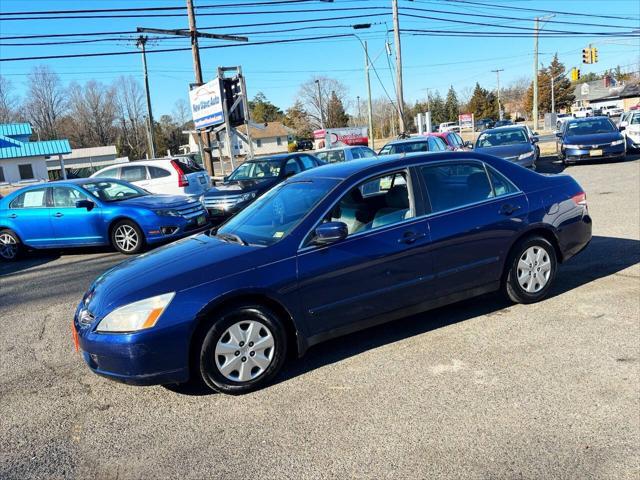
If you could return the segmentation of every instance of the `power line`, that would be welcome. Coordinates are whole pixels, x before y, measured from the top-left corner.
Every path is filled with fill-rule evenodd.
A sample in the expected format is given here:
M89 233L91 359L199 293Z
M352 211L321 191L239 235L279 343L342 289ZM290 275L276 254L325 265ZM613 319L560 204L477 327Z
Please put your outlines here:
M402 32L417 36L422 36L467 37L475 37L479 38L484 37L517 38L531 38L536 36L536 32L511 32L489 31L477 31L473 32L467 31L441 30L427 29L402 29ZM567 38L575 36L601 37L640 38L640 33L630 32L569 32L553 33L540 31L538 36L548 38Z
M156 14L129 14L119 15L115 14L111 15L71 15L55 17L48 17L36 16L13 18L0 18L0 21L17 21L24 20L28 21L37 20L53 20L57 21L61 20L78 19L120 19L143 18L151 18L184 17L184 13L158 13ZM288 14L303 13L308 13L348 11L361 11L362 7L331 7L333 8L310 9L285 10L269 11L240 11L226 12L198 13L198 17L209 16L248 15ZM371 6L366 9L385 10L390 10L390 7L376 6Z
M385 16L390 15L387 13L373 13L371 14L351 15L343 16L281 21L269 22L251 23L232 25L223 25L200 27L199 30L214 30L258 27L280 25L299 24L351 19L358 19ZM134 35L138 33L135 29L128 31L87 32L79 33L38 34L30 35L8 36L0 36L0 40L14 40L48 38L79 37L86 36L121 35Z
M508 5L502 5L490 4L466 0L444 0L451 4L455 4L455 3L476 5L486 7L515 10L546 13L551 14L575 16L595 18L619 19L622 20L636 20L638 18L609 15L592 14L571 12L553 10L519 7Z

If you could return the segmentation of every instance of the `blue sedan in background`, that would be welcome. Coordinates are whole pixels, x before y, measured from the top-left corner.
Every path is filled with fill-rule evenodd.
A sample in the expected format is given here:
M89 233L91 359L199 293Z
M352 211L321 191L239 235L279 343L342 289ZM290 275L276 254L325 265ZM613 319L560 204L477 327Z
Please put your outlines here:
M545 176L492 156L468 152L392 155L383 162L376 158L332 164L305 171L276 186L209 235L195 235L123 263L103 274L91 285L80 302L73 320L75 342L92 372L133 385L166 384L194 381L220 392L239 394L259 388L274 378L291 350L300 355L313 345L333 337L501 288L513 302L536 303L548 295L559 265L581 251L590 242L592 225L581 185L568 175Z
M531 136L525 127L519 126L504 126L487 130L480 134L474 147L475 152L493 155L499 157L525 167L535 169L537 157L539 152L536 147L537 137Z
M564 122L560 129L556 134L558 138L558 157L565 165L585 160L602 159L624 160L626 156L626 141L624 136L607 116L572 119Z
M47 248L98 245L111 245L123 254L134 254L140 252L145 245L177 238L206 227L207 219L205 209L198 200L178 195L153 195L138 187L123 181L110 179L90 178L35 185L15 191L0 201L0 259L15 260L24 248Z

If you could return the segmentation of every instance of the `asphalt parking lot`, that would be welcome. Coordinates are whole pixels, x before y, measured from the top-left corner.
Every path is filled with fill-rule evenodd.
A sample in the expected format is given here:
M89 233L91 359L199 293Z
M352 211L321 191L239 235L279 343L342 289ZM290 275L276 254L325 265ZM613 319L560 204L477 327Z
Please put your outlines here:
M290 363L275 385L243 397L125 386L93 375L74 351L70 331L71 316L84 290L96 276L125 257L107 250L57 251L33 255L15 264L0 264L0 479L50 478L361 478L638 479L640 475L640 158L636 155L623 163L595 163L567 168L586 190L594 225L594 240L584 252L561 267L550 299L535 305L510 305L496 293L328 342L310 350L303 359ZM563 168L549 159L540 163L541 171L558 172Z

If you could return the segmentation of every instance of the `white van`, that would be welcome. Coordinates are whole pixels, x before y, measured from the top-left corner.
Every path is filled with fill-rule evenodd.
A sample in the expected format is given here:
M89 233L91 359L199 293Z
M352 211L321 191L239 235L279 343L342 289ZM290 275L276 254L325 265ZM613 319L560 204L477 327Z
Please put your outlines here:
M100 177L120 179L138 186L152 193L165 194L201 195L211 187L211 179L206 171L201 168L198 164L186 158L164 158L132 162L104 168L92 174L91 178Z

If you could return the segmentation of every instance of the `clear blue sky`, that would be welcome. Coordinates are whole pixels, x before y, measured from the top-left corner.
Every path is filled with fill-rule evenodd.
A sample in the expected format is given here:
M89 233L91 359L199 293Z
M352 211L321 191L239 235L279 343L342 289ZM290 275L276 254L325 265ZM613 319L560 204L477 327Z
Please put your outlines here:
M366 96L363 67L364 60L361 45L355 37L295 43L202 50L201 55L206 80L212 78L217 65L242 65L251 97L260 91L284 110L293 103L299 85L313 75L326 75L346 83L351 98ZM404 35L402 39L405 102L426 98L426 89L438 90L444 95L451 84L460 92L478 82L486 88L495 88L496 76L491 70L502 68L501 85L507 85L514 79L532 76L533 38L470 38ZM230 7L199 10L198 27L220 26L383 13L383 16L289 25L218 29L218 33L239 33L272 30L281 32L248 35L251 41L285 39L355 32L349 25L367 22L377 23L370 29L356 31L369 45L370 54L389 94L394 97L392 75L384 50L387 28L391 28L390 0L335 0L332 4L315 1L294 5L259 7ZM401 28L464 31L519 31L506 26L533 28L533 18L544 13L531 11L463 4L445 0L400 0L401 13L495 24L500 27L451 23L447 21L401 16ZM624 16L628 20L556 14L551 20L574 22L579 25L546 23L543 30L563 30L589 32L640 28L640 2L633 0L474 0L480 3L509 7L562 11L585 14ZM556 51L567 67L579 66L583 72L600 72L619 65L638 71L640 59L640 39L632 39L573 36L569 38L540 38L540 63L547 64ZM0 73L10 79L20 94L24 93L27 74L36 65L47 64L59 74L64 83L92 79L107 83L124 74L142 79L141 57L137 54L123 56L8 62L0 62ZM0 21L0 37L36 34L129 31L139 26L166 28L188 28L186 13L182 17ZM194 81L191 52L148 54L152 101L155 116L171 112L177 98L187 99L188 83ZM11 43L68 41L74 38L27 40L0 40L0 58L136 50L134 42L116 36L116 40L94 43L48 46L10 47ZM65 0L1 0L2 13L22 11L167 6L184 6L185 0L95 0L88 2ZM590 66L581 64L581 48L592 42L599 50L599 63ZM149 43L148 50L189 46L189 39L176 38ZM252 0L194 0L196 7L220 4L248 3ZM373 97L385 96L380 84L372 71ZM263 13L284 10L327 9L323 12L295 13ZM523 20L485 18L476 15L513 16ZM202 40L201 45L221 45L226 42ZM325 26L321 28L295 30L309 25ZM471 14L467 16L437 13L432 11ZM331 11L332 8L353 8L348 11ZM228 12L217 17L203 13ZM406 8L423 8L431 11L411 11ZM605 26L587 26L582 23L600 24ZM262 12L246 15L240 12Z

